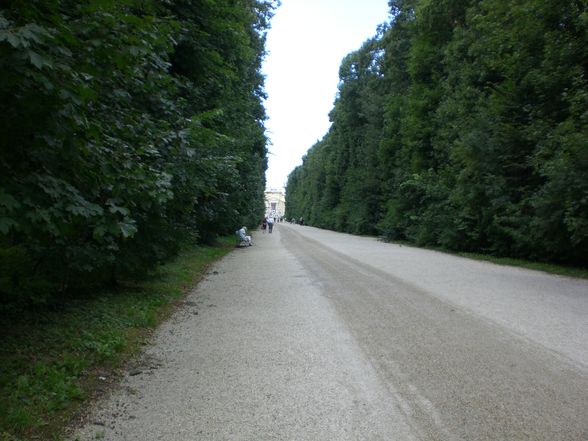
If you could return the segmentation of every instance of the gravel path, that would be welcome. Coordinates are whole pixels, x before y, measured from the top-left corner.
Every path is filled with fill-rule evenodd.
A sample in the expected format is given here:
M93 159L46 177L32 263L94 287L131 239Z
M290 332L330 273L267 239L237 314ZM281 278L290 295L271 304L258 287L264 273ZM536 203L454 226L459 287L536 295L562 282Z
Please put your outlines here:
M115 393L98 406L72 440L154 441L223 440L255 441L274 440L588 440L588 282L494 265L312 228L278 224L272 234L255 233L253 247L236 250L211 268L205 280L188 296L183 307L157 332L154 344L146 350L143 369L126 377Z
M568 358L588 369L588 281L514 267L502 266L422 249L386 243L373 238L361 237L308 227L295 226L290 226L290 231L299 234L303 233L306 239L318 241L325 247L362 263L371 269L377 269L403 282L470 311L481 318L485 318L523 337L538 343Z

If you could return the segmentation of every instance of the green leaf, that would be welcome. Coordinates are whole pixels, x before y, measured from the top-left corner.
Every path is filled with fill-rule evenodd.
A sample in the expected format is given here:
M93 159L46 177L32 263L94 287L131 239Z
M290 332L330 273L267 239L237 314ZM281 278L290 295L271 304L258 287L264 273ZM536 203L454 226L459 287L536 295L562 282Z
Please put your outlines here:
M4 190L0 189L0 205L4 206L7 210L12 210L20 207L20 203L11 195L5 192Z
M0 32L0 41L6 41L10 44L15 48L19 48L22 44L21 45L21 40L18 36L11 32L2 31L4 32Z
M124 207L122 207L115 205L111 205L109 209L110 212L114 214L115 213L119 213L123 215L123 216L127 216L130 214L130 210Z
M5 234L6 234L13 228L18 226L17 222L10 218L4 217L0 217L0 233Z
M101 240L105 235L108 230L107 226L103 224L102 224L95 227L94 227L93 231L93 235L94 239L99 240Z
M138 231L136 226L132 223L128 222L119 222L119 227L123 237L127 238L131 237Z
M45 65L49 65L45 58L33 51L29 51L28 53L29 57L30 60L33 65L39 69L42 69Z
M0 29L4 29L8 27L9 25L9 21L4 18L2 14L2 12L0 12Z

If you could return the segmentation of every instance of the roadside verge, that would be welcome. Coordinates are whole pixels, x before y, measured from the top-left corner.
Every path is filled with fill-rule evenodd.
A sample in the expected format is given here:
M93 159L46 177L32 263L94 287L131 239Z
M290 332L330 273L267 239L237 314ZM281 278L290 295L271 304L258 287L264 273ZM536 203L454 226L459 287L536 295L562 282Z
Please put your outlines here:
M158 270L143 281L123 284L117 289L70 301L61 308L30 313L18 320L0 324L2 336L0 347L0 441L20 441L42 439L60 440L66 425L73 421L88 401L97 398L117 382L122 371L131 364L133 358L148 341L153 330L168 317L189 290L201 279L209 265L233 250L233 237L222 240L217 246L191 247L183 251L174 261L161 266Z

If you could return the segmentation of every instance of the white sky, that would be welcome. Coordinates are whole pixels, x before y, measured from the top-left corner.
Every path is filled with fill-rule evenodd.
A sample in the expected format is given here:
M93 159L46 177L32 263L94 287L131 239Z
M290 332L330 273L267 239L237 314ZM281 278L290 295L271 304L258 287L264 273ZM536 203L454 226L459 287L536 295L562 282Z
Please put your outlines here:
M269 118L266 122L267 134L272 143L269 147L269 167L266 174L267 188L282 188L285 184L289 173L297 166L308 149L326 134L330 125L328 114L332 108L337 90L339 66L344 56L361 47L362 43L376 34L377 26L388 19L388 0L282 0L282 5L277 9L267 36L267 54L262 70L266 77L265 87L268 98L264 104Z

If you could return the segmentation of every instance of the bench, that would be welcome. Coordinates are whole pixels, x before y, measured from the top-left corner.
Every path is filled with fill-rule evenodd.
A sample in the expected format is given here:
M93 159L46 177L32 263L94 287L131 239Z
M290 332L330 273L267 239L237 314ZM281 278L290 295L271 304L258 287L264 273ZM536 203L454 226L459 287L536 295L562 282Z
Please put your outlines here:
M242 239L239 233L239 229L235 231L236 241L236 246L237 248L241 247L245 247L249 246L249 244L246 240Z

